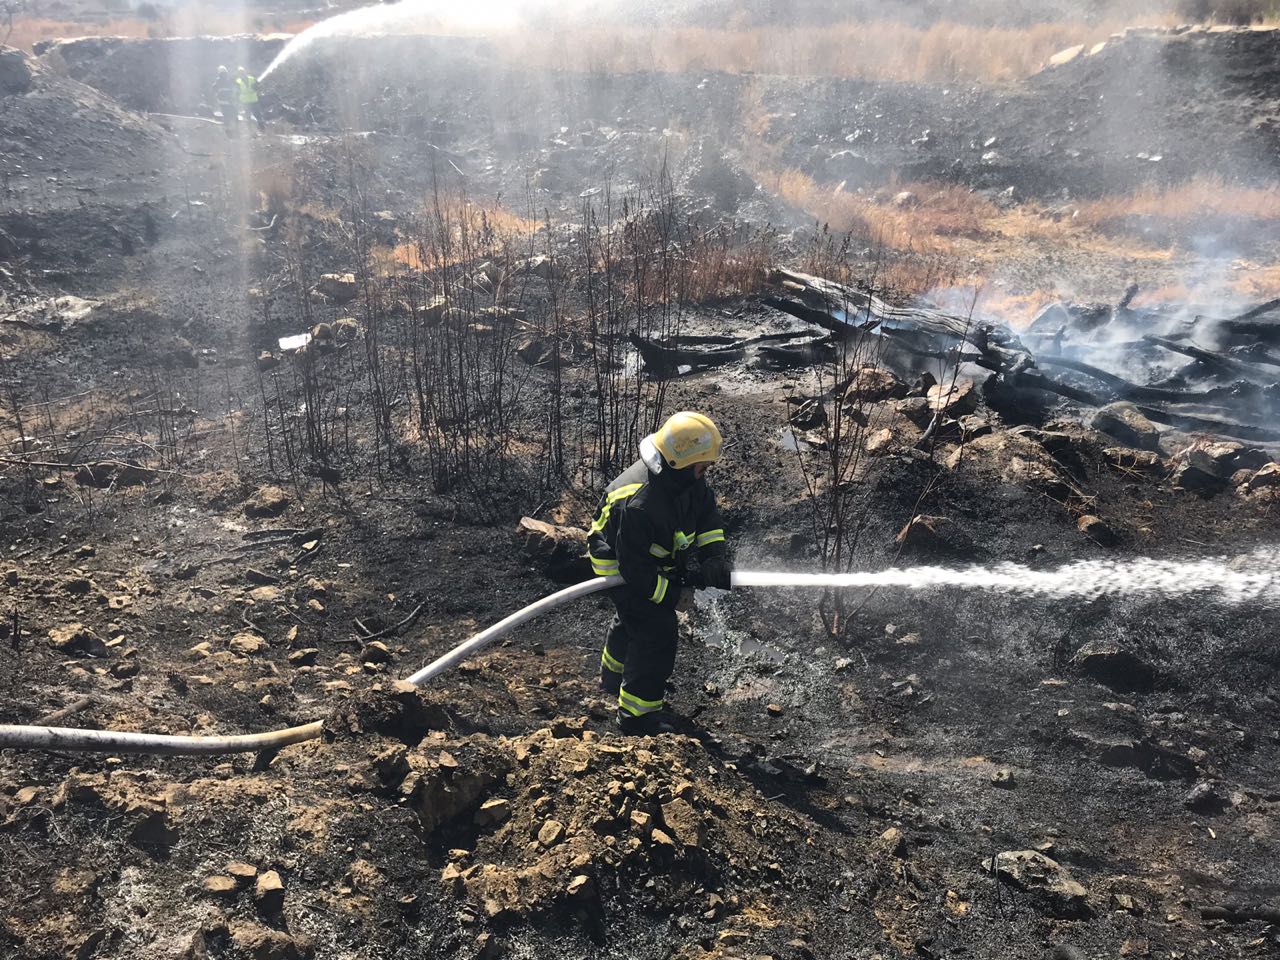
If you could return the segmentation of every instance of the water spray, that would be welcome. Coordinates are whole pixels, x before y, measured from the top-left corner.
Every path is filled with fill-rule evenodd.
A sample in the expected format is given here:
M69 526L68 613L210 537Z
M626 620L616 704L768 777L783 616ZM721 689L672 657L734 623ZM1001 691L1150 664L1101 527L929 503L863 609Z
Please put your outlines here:
M1280 549L1267 547L1236 557L1178 561L1153 559L1081 561L1050 570L1037 570L1013 563L955 568L924 566L839 574L737 571L731 576L734 588L807 588L811 589L896 588L919 591L953 589L1057 598L1093 599L1110 596L1142 596L1164 598L1199 596L1207 602L1232 605L1250 602L1274 605L1280 602L1276 588L1280 573ZM315 722L260 734L224 736L182 736L38 726L0 725L0 748L170 755L200 755L277 750L285 746L317 738L323 732L323 722ZM621 576L590 579L542 598L476 634L406 679L419 688L517 627L568 602L622 584Z

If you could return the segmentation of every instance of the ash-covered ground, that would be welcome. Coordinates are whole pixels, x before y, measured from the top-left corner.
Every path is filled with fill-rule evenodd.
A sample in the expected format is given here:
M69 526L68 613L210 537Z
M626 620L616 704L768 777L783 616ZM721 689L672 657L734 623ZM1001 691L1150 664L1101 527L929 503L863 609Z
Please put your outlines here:
M573 531L591 520L607 401L707 411L732 442L713 475L740 568L819 570L831 527L821 504L843 504L848 568L1014 561L1044 570L1085 558L1240 556L1276 538L1277 446L1161 426L1122 404L1103 416L1058 397L1019 402L948 364L870 354L779 369L754 355L664 381L645 375L625 333L745 339L819 329L771 307L744 260L872 278L898 251L824 246L805 215L751 171L760 137L818 183L890 191L895 174L1037 199L1122 192L1211 172L1255 187L1275 178L1274 32L1195 32L1129 37L1005 90L721 76L534 76L487 62L482 47L405 58L388 40L335 43L280 72L265 134L229 137L208 116L205 77L223 60L269 61L279 41L77 41L33 58L0 53L0 525L3 529L2 721L219 735L324 720L324 737L265 756L182 758L7 751L0 755L0 955L25 958L564 957L1267 957L1280 950L1276 822L1280 752L1277 617L1266 598L1226 607L1205 596L1060 600L966 592L859 591L835 601L799 590L704 595L685 622L672 695L677 734L623 739L595 683L608 603L596 597L558 610L418 692L396 679L575 576ZM1130 282L1174 284L1203 262L1194 249L1158 257L990 240L987 258L1029 292L1057 282L1114 305ZM857 461L830 480L834 409L848 410ZM692 287L714 264L735 281L702 301L656 280L665 268ZM1136 60L1167 62L1167 84L1123 84ZM522 515L558 525L544 540L516 535ZM308 351L288 355L278 339L309 331ZM1251 234L1251 255L1265 264L1274 238ZM452 388L478 403L462 412L438 398ZM694 232L663 234L664 215ZM432 363L457 360L462 381Z

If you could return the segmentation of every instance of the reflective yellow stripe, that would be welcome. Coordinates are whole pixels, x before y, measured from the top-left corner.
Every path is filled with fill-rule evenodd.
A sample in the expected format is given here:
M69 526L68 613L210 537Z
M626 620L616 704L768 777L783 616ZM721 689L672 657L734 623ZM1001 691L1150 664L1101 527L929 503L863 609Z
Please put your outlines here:
M662 603L667 593L669 582L665 576L658 574L654 591L650 599L656 603Z
M593 523L590 529L590 533L601 533L607 524L611 511L612 505L617 502L633 495L643 487L645 483L635 483L622 486L608 494L600 515Z
M622 689L619 694L619 707L625 710L633 716L638 716L654 712L661 709L664 704L664 700L651 701L645 700L635 696Z
M725 541L724 529L714 529L698 535L695 541L695 546L700 548L713 543Z
M667 550L658 544L652 543L649 549L650 554L655 557L662 558L670 557L671 552Z
M694 541L693 535L687 534L682 531L676 531L673 536L673 554L688 548Z
M602 560L588 554L589 560L594 573L599 576L610 576L619 574L619 562L615 560Z
M611 672L621 674L624 669L624 664L612 656L606 647L602 653L601 662L603 667Z

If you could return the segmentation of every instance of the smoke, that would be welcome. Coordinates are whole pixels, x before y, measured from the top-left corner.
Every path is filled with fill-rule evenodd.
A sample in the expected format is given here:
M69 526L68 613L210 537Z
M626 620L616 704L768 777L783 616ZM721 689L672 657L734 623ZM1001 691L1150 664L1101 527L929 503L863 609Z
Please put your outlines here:
M947 589L980 590L998 593L1093 600L1104 597L1138 596L1168 598L1198 596L1209 602L1224 604L1261 603L1270 606L1280 602L1276 589L1280 573L1280 549L1267 546L1239 556L1181 560L1138 559L1081 561L1046 571L1011 563L955 568L924 566L842 574L804 574L780 572L740 571L734 574L734 586L778 587L787 586L843 588L899 588L918 591Z

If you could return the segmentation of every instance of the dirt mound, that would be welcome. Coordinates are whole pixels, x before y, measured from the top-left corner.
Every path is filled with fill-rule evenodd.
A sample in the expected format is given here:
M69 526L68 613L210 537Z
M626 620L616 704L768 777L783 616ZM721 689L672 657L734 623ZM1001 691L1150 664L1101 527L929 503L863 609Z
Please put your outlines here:
M114 180L115 192L128 191L151 173L163 148L164 132L145 118L126 110L96 89L58 75L39 60L5 49L2 69L6 78L26 77L24 84L0 80L0 174L19 208L27 206L30 199L39 198L41 206L77 206L81 196L66 181L82 186Z

